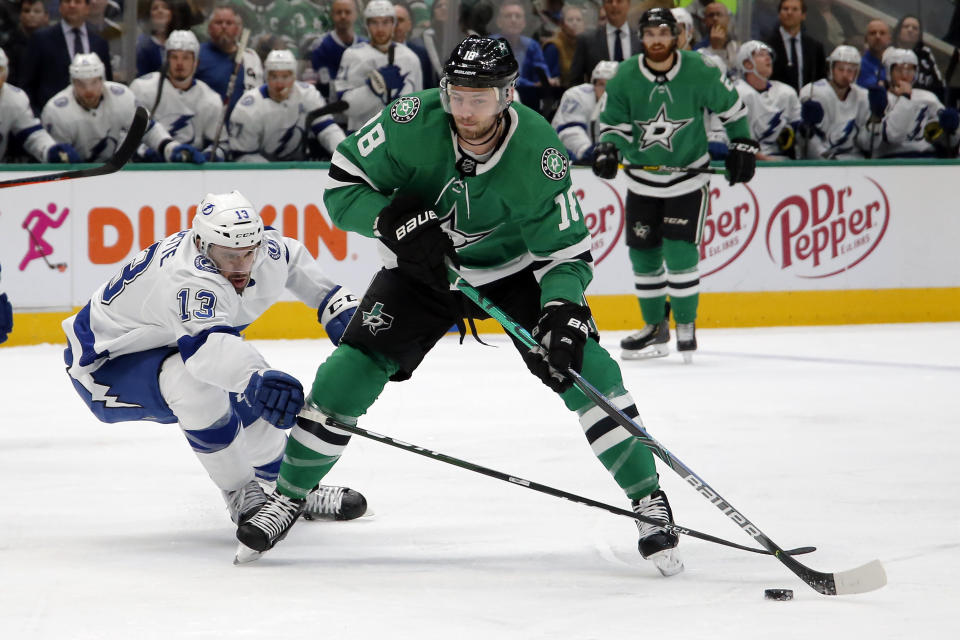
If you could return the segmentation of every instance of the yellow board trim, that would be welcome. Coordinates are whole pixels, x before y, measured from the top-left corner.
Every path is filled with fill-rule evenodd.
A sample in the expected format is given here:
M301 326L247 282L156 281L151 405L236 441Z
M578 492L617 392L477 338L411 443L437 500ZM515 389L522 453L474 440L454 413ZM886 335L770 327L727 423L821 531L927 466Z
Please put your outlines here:
M700 293L699 316L697 322L698 328L723 328L924 322L960 322L960 288L919 288L913 289L723 293ZM243 333L247 339L292 339L319 338L327 336L317 321L316 311L299 302L280 302L275 304ZM66 342L61 327L62 320L77 312L79 308L69 312L14 313L14 330L1 347ZM632 330L640 327L642 322L636 297L627 295L587 296L600 330ZM477 322L477 330L482 333L503 333L502 328L493 320Z

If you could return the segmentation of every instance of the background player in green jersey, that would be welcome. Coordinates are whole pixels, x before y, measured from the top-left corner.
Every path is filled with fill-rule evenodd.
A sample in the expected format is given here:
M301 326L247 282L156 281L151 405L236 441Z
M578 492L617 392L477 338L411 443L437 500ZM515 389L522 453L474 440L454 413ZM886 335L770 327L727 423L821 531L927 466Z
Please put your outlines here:
M506 41L470 36L457 47L445 65L440 87L401 97L340 144L332 162L324 199L334 223L342 228L379 239L386 266L374 278L336 350L317 370L308 402L327 417L321 422L305 421L292 430L275 493L249 523L238 528L238 563L255 557L281 539L303 510L304 498L338 460L351 436L337 424L354 424L375 401L388 381L406 381L451 325L483 315L449 285L445 261L452 260L483 295L533 333L540 344L532 350L515 343L528 367L576 413L594 452L631 501L634 511L662 521L673 521L670 506L659 485L653 456L646 447L593 404L561 372L572 366L631 417L639 415L633 400L624 387L617 362L601 347L583 293L592 277L591 240L572 185L562 145L549 123L532 110L511 102L518 65ZM667 576L684 568L676 550L677 534L639 522L639 550Z
M725 166L730 184L749 181L754 175L757 145L751 138L746 108L726 76L707 59L693 52L677 50L678 23L669 9L650 9L643 14L639 24L644 52L623 62L614 78L608 81L605 105L599 117L600 140L595 149L593 172L603 179L615 178L621 157L627 164L706 168L710 162L704 117L708 110L718 115L731 141ZM709 203L709 175L689 172L655 173L627 168L628 181L626 239L635 280L635 286L645 327L621 341L623 359L634 359L665 356L668 352L669 332L669 313L671 306L677 326L677 348L688 362L697 346L695 334L699 285L699 242Z

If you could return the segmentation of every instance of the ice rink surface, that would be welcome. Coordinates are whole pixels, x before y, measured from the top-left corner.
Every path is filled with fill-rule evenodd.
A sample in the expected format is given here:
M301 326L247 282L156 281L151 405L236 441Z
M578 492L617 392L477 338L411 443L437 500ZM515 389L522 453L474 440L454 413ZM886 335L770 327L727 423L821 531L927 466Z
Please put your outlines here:
M6 481L0 521L0 639L297 638L537 639L957 638L960 571L960 324L901 325L700 331L696 363L685 367L678 356L622 365L648 431L782 546L816 545L820 550L800 559L817 570L842 571L879 557L890 583L877 593L833 598L816 594L774 559L685 538L681 543L687 571L666 580L636 552L636 531L631 520L540 494L357 437L326 480L363 491L376 515L347 523L299 522L285 541L255 564L235 568L233 530L218 491L207 477L176 426L145 423L100 424L90 415L64 375L60 345L0 349L0 465ZM620 506L628 503L587 446L577 420L525 368L504 337L486 337L497 349L446 337L409 382L390 385L360 426L506 472ZM753 541L664 466L660 474L678 523L746 544ZM307 381L331 348L325 341L256 342L272 364ZM764 601L768 586L794 589L792 602ZM613 349L623 334L608 332L602 342Z

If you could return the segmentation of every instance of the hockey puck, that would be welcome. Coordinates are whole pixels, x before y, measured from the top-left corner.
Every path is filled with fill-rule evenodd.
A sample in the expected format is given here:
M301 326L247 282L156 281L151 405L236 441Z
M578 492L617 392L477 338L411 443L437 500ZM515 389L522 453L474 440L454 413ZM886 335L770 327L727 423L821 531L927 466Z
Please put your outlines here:
M793 600L793 591L790 589L781 589L775 588L773 589L765 589L764 594L765 599L771 600L782 601Z

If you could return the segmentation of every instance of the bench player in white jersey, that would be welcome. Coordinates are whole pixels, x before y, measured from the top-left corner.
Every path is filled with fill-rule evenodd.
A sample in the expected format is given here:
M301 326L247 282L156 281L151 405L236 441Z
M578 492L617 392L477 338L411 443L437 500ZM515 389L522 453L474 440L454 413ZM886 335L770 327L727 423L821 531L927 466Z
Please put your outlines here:
M736 56L737 67L742 76L735 81L734 86L748 109L752 137L761 145L757 158L761 160L782 160L793 156L797 127L800 121L800 103L796 92L787 84L771 79L774 52L767 44L752 39L742 44Z
M359 301L345 288L331 282L302 244L264 226L257 211L245 197L235 191L224 194L208 194L199 204L190 230L181 231L143 250L97 291L81 311L62 322L68 343L64 358L72 384L97 418L107 423L144 420L179 424L190 445L226 501L233 522L238 523L253 515L266 499L260 483L275 483L289 429L303 405L303 387L290 375L272 368L258 351L239 334L288 290L309 306L319 308L318 318L336 345ZM367 506L362 494L340 487L322 487L310 495L314 516L346 520L363 514Z
M231 115L229 126L229 139L233 160L244 162L291 161L304 159L305 138L312 133L331 156L345 135L329 114L306 122L311 112L327 104L314 86L296 80L297 61L291 51L277 49L269 53L264 64L267 80L263 86L247 91L241 98Z
M888 80L886 92L876 91L870 96L873 100L870 108L878 112L883 109L882 121L876 126L870 128L876 137L874 141L874 157L931 157L935 156L956 157L958 141L957 130L960 123L960 115L954 108L945 108L936 95L929 91L912 87L916 77L918 62L915 52L906 49L890 48L884 52L882 60Z
M6 82L9 70L9 62L6 53L0 47L0 161L6 158L7 148L11 137L17 140L26 152L40 162L54 163L63 162L80 162L79 156L70 144L56 142L43 128L40 121L35 115L30 105L29 98L23 90Z
M370 41L356 44L344 52L334 85L339 98L349 103L347 126L348 133L355 131L397 97L421 90L423 86L421 65L418 56L405 45L392 41L396 20L395 7L387 0L371 0L364 9L364 18L370 37Z
M69 68L71 84L53 96L44 107L41 114L41 121L54 139L72 145L83 162L103 162L109 159L125 136L134 116L137 104L134 94L125 85L104 80L104 66L96 53L76 54ZM151 121L142 141L167 162L186 161L202 164L205 160L202 153L191 145L176 142L161 124Z
M869 149L869 135L866 126L870 116L868 93L866 89L856 84L860 67L861 55L856 48L848 45L839 45L827 56L828 78L820 79L803 87L800 93L802 129L807 158L844 160L864 158Z
M148 108L156 107L151 114L152 118L163 126L174 139L202 150L207 160L211 160L211 153L221 111L222 98L205 83L194 77L198 62L199 42L190 30L174 30L165 41L165 51L167 72L161 83L161 72L153 72L137 78L130 83L130 87L140 104ZM217 150L217 160L225 160L225 130ZM159 89L160 100L156 101Z
M568 155L576 162L585 163L592 163L592 154L595 141L595 125L596 119L602 109L601 99L605 91L606 82L615 75L619 62L605 60L597 63L591 74L591 82L578 85L566 90L562 95L559 107L551 123L564 145Z

